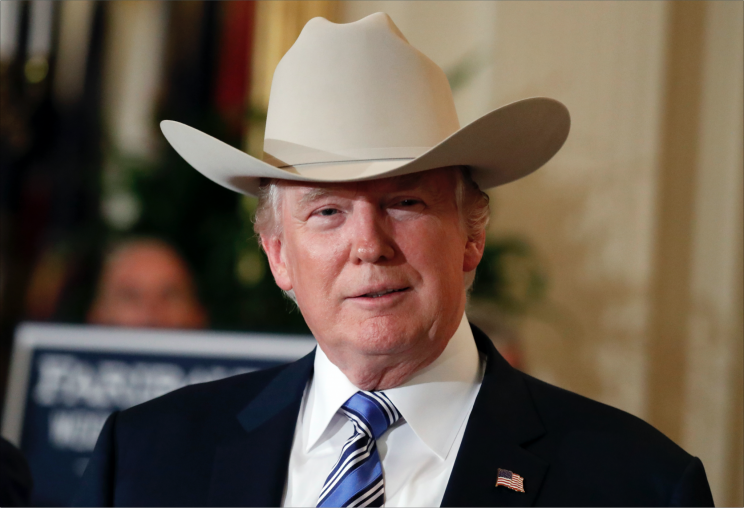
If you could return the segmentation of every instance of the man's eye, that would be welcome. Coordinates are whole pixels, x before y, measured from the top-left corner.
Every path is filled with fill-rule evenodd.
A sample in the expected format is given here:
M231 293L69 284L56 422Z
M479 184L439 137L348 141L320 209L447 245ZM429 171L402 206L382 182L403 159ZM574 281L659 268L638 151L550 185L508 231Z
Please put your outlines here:
M418 209L424 206L424 202L419 199L413 198L408 198L399 200L394 206L395 208L410 209L414 208Z
M421 202L415 199L405 199L400 202L400 205L406 207L414 206L420 203Z
M336 214L339 213L339 209L330 208L326 208L321 210L318 212L318 215L325 216L331 216Z

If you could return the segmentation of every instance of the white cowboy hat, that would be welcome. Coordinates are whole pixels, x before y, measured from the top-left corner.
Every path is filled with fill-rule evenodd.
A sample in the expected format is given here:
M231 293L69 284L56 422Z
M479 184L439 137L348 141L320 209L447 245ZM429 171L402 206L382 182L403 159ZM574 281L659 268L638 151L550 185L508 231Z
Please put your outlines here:
M261 178L319 182L343 182L383 178L448 166L463 165L470 167L473 179L484 189L516 180L541 167L559 150L568 135L570 118L566 107L558 101L539 97L518 101L490 112L465 127L460 127L447 77L438 66L408 42L386 13L376 13L353 23L336 24L319 17L308 21L295 43L278 64L273 78L266 124L263 160L259 160L204 133L178 122L164 120L160 126L168 141L183 158L204 175L222 186L240 193L256 196Z

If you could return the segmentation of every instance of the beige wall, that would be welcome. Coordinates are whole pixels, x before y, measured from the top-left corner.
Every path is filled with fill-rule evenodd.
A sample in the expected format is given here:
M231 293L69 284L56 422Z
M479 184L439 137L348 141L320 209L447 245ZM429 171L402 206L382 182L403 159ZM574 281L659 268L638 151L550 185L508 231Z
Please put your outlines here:
M744 72L743 35L744 6L742 2L710 2L705 5L703 25L699 120L693 134L699 138L694 162L694 192L690 204L692 219L690 248L689 303L686 324L682 409L679 413L681 443L707 458L706 467L714 491L730 494L718 496L721 504L744 505L744 477L742 435L744 349L742 341L742 315L744 304L742 297L742 268L744 233L742 218L743 157L742 152L744 93L742 78Z
M539 250L550 271L551 301L519 326L529 371L538 377L624 409L650 421L692 453L703 458L717 504L742 506L742 340L742 87L742 2L389 2L368 1L345 3L342 19L350 22L377 10L388 12L410 41L449 72L468 59L479 62L479 72L454 94L463 126L494 107L529 96L544 95L562 100L572 112L572 132L562 152L538 173L494 191L493 234L517 233L526 236Z

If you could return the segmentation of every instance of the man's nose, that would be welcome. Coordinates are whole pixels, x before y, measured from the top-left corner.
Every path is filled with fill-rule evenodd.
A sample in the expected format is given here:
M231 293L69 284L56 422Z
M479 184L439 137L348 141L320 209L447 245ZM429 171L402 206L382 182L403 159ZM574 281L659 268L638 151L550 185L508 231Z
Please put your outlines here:
M352 226L353 240L351 254L353 260L358 262L375 263L385 260L391 260L395 255L394 241L385 227L385 218L383 213L370 204L355 211L356 216Z

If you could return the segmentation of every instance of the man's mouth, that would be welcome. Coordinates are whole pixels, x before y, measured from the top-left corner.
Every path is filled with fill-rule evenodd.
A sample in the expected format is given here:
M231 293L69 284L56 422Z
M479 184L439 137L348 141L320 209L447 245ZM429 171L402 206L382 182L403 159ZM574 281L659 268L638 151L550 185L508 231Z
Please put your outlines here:
M378 298L389 294L406 291L411 287L402 287L404 288L389 289L362 294L357 297L361 298Z

